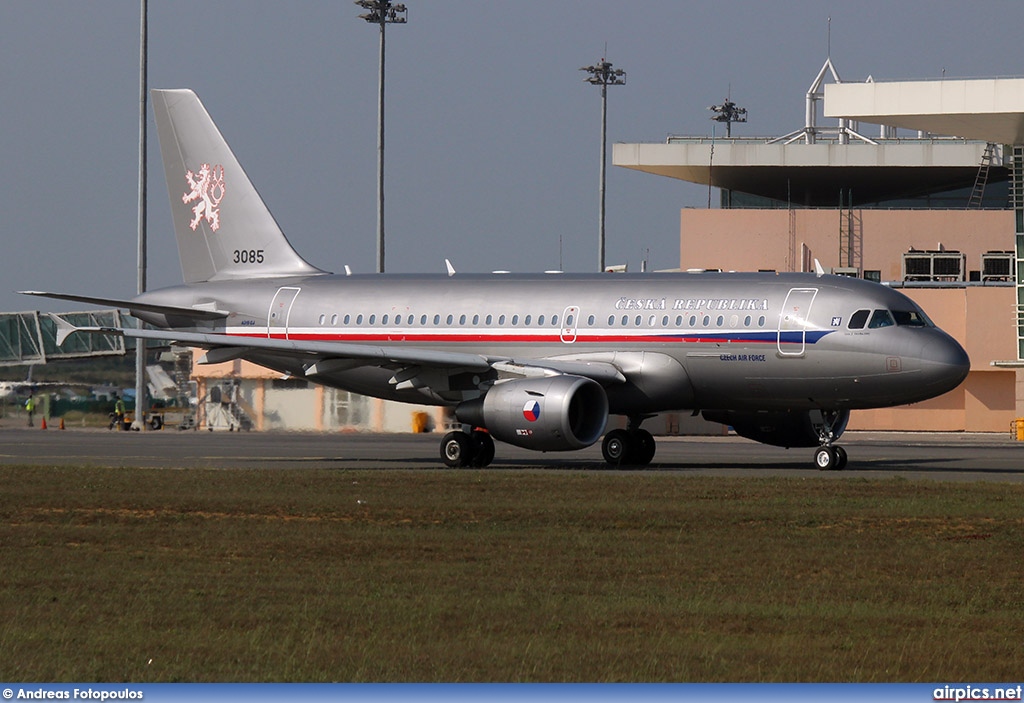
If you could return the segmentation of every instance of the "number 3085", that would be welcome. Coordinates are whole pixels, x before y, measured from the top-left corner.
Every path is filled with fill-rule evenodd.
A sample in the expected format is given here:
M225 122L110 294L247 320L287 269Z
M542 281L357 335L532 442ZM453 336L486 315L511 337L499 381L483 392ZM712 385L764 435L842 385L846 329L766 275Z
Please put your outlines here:
M262 264L264 261L264 249L253 249L251 250L233 250L233 262L235 263L250 264L248 263Z

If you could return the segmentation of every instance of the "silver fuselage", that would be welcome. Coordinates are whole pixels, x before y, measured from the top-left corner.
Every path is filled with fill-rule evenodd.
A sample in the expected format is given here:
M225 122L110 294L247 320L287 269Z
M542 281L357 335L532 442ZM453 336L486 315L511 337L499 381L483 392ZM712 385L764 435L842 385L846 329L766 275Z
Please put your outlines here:
M744 273L662 273L658 274L416 275L331 275L203 282L149 292L136 300L169 306L228 311L226 318L202 326L192 320L136 311L137 315L156 326L245 337L337 342L477 354L488 358L604 362L619 368L627 382L607 386L610 413L629 415L687 409L771 410L872 408L912 403L952 390L966 377L970 363L960 344L924 318L916 304L899 292L871 282L829 275ZM472 371L445 370L449 380L434 378L427 388L401 387L388 366L356 364L317 375L316 382L372 396L414 403L455 404L475 395L487 382ZM307 374L311 363L298 356L251 349L243 357L295 377ZM891 324L871 326L875 311L897 312ZM850 328L857 311L867 311L865 324ZM896 323L910 315L911 324Z

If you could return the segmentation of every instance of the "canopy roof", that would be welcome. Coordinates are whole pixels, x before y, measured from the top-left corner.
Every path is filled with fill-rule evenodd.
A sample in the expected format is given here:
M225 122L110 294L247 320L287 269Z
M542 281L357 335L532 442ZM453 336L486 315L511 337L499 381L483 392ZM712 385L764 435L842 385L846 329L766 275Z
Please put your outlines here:
M824 116L843 118L1001 144L1024 144L1024 79L1020 78L947 80L898 82L837 83L825 86Z

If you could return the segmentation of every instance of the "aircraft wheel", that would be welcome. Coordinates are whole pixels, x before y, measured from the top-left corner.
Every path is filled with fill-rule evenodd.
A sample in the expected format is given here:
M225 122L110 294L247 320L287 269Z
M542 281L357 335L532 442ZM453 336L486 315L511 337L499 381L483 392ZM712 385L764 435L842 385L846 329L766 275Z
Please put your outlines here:
M836 469L839 461L839 455L835 448L831 447L819 447L816 451L814 457L814 461L818 469L823 471Z
M845 469L848 462L848 455L845 449L840 446L834 446L833 448L837 455L836 471Z
M602 454L607 464L612 467L618 467L624 464L629 464L632 447L633 443L629 433L625 430L617 429L606 433L602 445Z
M473 452L471 437L462 431L454 431L446 434L443 438L440 445L440 455L445 464L449 467L454 468L464 467L469 465Z
M470 464L475 467L482 468L487 466L493 461L495 453L495 445L493 439L489 433L477 430L472 433L471 438L473 446L473 455Z
M646 430L642 429L638 429L633 432L631 439L633 443L632 457L630 456L630 463L638 467L647 466L652 460L656 452L656 442L652 434Z

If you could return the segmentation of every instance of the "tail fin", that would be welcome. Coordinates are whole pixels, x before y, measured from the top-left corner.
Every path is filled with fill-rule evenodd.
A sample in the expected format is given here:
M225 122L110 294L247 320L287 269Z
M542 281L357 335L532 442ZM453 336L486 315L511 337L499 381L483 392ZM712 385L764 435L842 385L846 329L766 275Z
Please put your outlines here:
M153 90L153 105L184 280L188 283L237 278L307 275L325 273L303 260L291 246L196 95L190 90Z

